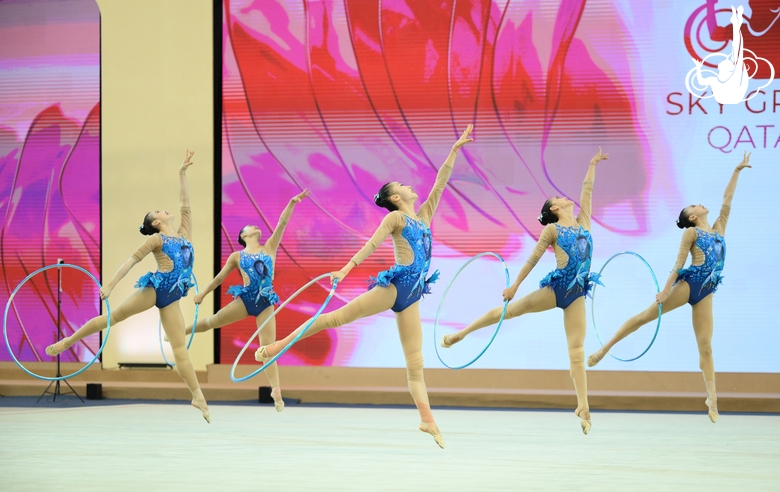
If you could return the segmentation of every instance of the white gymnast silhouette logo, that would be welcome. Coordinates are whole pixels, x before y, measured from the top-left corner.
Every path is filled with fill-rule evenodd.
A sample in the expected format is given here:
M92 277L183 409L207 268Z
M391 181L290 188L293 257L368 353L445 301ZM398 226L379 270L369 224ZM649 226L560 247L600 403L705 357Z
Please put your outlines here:
M686 87L691 94L699 98L707 98L714 97L719 104L735 104L746 101L756 96L760 90L770 85L774 78L774 68L768 60L758 56L750 50L744 47L743 39L740 30L743 23L743 7L739 6L736 10L732 5L732 13L731 20L733 36L731 44L732 50L730 54L718 53L712 53L708 55L701 61L693 59L695 66L686 75ZM750 81L757 73L760 61L766 63L769 68L770 75L765 84L755 89L746 97ZM718 72L702 67L710 58L714 61L721 60L717 65ZM712 94L706 96L707 88L712 89Z

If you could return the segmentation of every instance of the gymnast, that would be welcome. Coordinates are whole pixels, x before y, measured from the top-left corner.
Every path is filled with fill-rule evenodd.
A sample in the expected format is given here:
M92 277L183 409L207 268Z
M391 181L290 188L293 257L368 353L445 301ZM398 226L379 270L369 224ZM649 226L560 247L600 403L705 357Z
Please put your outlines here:
M280 217L279 221L271 236L264 244L259 244L263 232L255 225L246 225L239 233L238 242L244 249L231 254L220 272L203 291L194 298L195 304L200 304L206 295L218 288L232 270L238 269L243 280L243 285L231 286L228 291L235 299L212 316L198 321L195 331L200 333L227 325L251 316L255 317L256 326L260 326L274 310L273 306L280 301L273 288L274 267L278 248L287 225L292 215L295 205L310 194L305 190L290 200ZM272 388L272 394L277 412L281 412L284 407L279 380L278 366L274 363L264 371ZM260 344L268 344L276 340L276 325L275 318L271 318L260 334ZM189 325L184 333L191 334L193 326Z
M186 171L193 163L191 159L194 152L187 151L179 170L181 217L179 229L174 228L174 216L162 209L147 213L139 230L143 235L150 236L119 269L109 283L100 288L100 299L107 299L118 282L124 278L134 265L150 253L154 254L158 270L142 276L135 285L137 289L111 312L112 326L134 315L145 311L155 306L158 308L163 327L172 347L178 373L186 383L192 395L192 405L200 410L205 420L211 422L208 408L186 348L184 330L185 326L178 299L186 296L190 286L194 257L191 241L191 212ZM76 342L107 327L107 315L101 315L90 320L73 334L46 348L46 353L53 357L68 349Z
M408 387L421 418L419 430L432 435L435 441L442 449L446 444L435 422L431 411L423 374L422 335L419 302L423 295L430 293L430 286L438 277L438 270L428 278L431 258L432 244L430 225L443 191L451 175L459 148L474 140L469 136L474 125L469 125L455 144L439 171L433 188L419 210L415 213L415 206L418 196L412 187L395 181L386 183L374 197L375 204L389 211L372 237L360 251L339 271L331 273L331 281L342 281L351 270L365 260L388 236L392 236L396 263L389 269L372 278L367 291L337 310L317 318L302 338L308 337L328 328L336 328L390 309L395 312L398 330L406 362ZM258 361L265 362L277 354L304 329L306 322L284 339L258 349L255 356Z
M569 198L556 196L545 201L538 219L544 227L536 246L512 285L503 291L504 301L512 301L519 287L535 266L547 248L552 246L557 262L557 268L546 276L540 283L540 288L507 306L505 319L511 319L525 314L546 311L557 307L562 309L570 362L570 374L574 383L578 405L574 413L581 418L581 426L584 434L588 434L591 424L587 394L587 380L584 363L584 341L586 333L586 316L584 299L598 278L598 274L590 273L593 244L590 232L592 199L596 165L609 157L600 150L591 160L582 187L579 212L575 219L573 212L574 204ZM442 338L441 347L448 348L459 342L474 331L496 324L504 310L501 306L493 309L460 331Z
M708 221L708 209L700 204L683 208L676 223L679 228L685 229L676 262L663 290L656 295L656 302L645 310L626 321L609 341L588 358L588 366L596 366L615 344L642 326L658 318L658 303L662 308L663 315L687 303L691 305L693 327L699 351L699 365L702 372L708 397L705 402L708 408L708 416L714 424L718 418L714 363L712 354L713 316L712 311L713 295L721 282L726 253L725 232L740 171L749 167L750 154L746 152L734 171L726 188L719 216L711 227ZM689 253L692 259L689 268L682 269Z

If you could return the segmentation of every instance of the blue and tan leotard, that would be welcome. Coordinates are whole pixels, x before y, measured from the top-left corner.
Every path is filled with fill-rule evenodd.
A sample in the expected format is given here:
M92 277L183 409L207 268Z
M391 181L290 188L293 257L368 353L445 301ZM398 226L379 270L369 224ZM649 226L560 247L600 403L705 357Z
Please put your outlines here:
M352 259L357 266L368 257L388 236L392 236L395 256L394 266L369 279L369 290L376 287L388 287L391 283L396 287L397 295L396 300L391 309L395 312L401 312L419 300L425 294L430 293L430 285L438 279L439 275L438 269L429 277L432 249L431 221L452 171L450 166L442 166L439 171L434 186L425 202L421 206L415 218L396 210L386 215L380 226L369 241Z
M414 255L412 263L408 265L395 264L388 270L382 271L375 277L370 277L369 290L377 286L386 287L391 284L396 285L397 295L395 303L391 309L395 312L401 312L418 300L425 294L430 294L430 285L438 279L439 275L438 269L432 276L427 277L430 266L432 245L430 228L420 219L415 219L404 215L405 225L402 230L401 235L410 245Z
M190 285L194 260L194 251L189 238L189 233L191 221L191 213L189 207L181 207L181 224L176 237L163 235L158 233L150 236L132 256L138 262L150 253L154 254L158 268L156 272L148 272L139 279L135 285L136 288L154 288L156 295L156 307L161 309L187 295Z
M262 252L253 255L242 250L239 254L239 268L245 283L241 285L231 286L227 292L235 298L240 297L249 315L256 316L269 307L279 302L279 296L274 292L272 283L274 268L273 258Z
M595 283L601 284L598 273L591 273L590 269L593 246L591 234L581 226L577 227L564 227L554 224L557 233L556 246L567 254L568 260L564 268L557 268L548 274L540 283L540 288L550 287L554 292L556 297L556 306L565 310L576 298L587 296Z
M715 292L723 279L722 273L726 256L726 243L723 236L730 211L730 206L723 206L720 215L713 226L713 230L708 232L694 227L688 228L683 234L680 250L675 268L679 275L675 283L682 281L687 282L690 288L688 304L695 305L710 294ZM692 260L688 268L682 268L690 252Z
M542 232L538 242L528 261L531 265L535 266L547 248L552 246L557 260L557 268L548 274L540 283L540 288L551 288L556 295L556 307L565 309L578 298L588 295L595 282L601 285L598 274L590 272L591 261L593 249L593 241L589 230L593 182L584 182L582 189L579 214L576 219L578 225L573 227L564 227L557 224L548 224Z

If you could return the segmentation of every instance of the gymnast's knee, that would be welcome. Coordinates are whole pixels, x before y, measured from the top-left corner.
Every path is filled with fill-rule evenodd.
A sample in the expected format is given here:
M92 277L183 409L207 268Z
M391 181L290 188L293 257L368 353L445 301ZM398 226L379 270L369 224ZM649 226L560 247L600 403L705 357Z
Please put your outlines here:
M700 343L698 347L699 352L701 360L702 359L712 359L712 347L711 343Z
M219 312L217 314L210 316L203 320L203 322L198 321L196 328L196 332L201 332L210 330L216 328L220 326L219 317Z
M410 382L424 382L423 367L424 369L424 359L421 352L417 352L406 357L407 379Z
M172 350L174 357L178 365L178 361L188 359L188 352L185 344L180 345L182 346L172 347Z
M571 367L584 366L585 355L583 346L579 346L568 350L570 362Z
M112 325L118 323L128 318L128 316L125 310L121 305L116 309L111 311L110 316ZM106 314L94 319L104 326L108 325L107 324L107 318Z
M514 308L510 305L507 309L505 316L505 319L511 319L518 316L522 314L522 309L516 305ZM503 306L492 309L490 312L491 318L497 322L500 318L503 311Z
M341 310L337 310L332 312L319 316L315 321L311 327L312 331L318 331L324 329L335 328L348 323L343 313L338 312Z

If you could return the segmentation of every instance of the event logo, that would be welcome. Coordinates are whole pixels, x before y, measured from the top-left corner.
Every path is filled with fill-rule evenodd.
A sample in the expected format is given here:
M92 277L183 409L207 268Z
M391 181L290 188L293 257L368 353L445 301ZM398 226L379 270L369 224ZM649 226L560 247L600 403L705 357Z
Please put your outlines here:
M720 104L737 104L753 98L774 80L774 67L770 61L757 55L749 49L745 48L741 29L745 21L742 5L737 8L731 7L731 51L727 54L721 51L729 45L725 35L725 28L717 25L717 14L728 10L715 8L716 0L708 0L706 4L695 11L687 21L685 35L686 45L695 65L686 76L686 87L691 94L702 99L713 97ZM760 38L766 35L780 16L780 6L774 9L759 4L763 2L755 2L753 18L775 14L763 31L755 31L748 22L747 29L753 38ZM705 23L709 29L709 34L712 41L723 43L716 49L707 46L702 42L701 31ZM700 42L701 48L708 53L702 56L695 50L690 37L695 32L696 39ZM766 83L756 88L748 93L750 82L754 78L766 79ZM768 56L774 58L780 51L775 43ZM703 11L705 15L696 26L698 16ZM708 95L708 90L713 91Z

